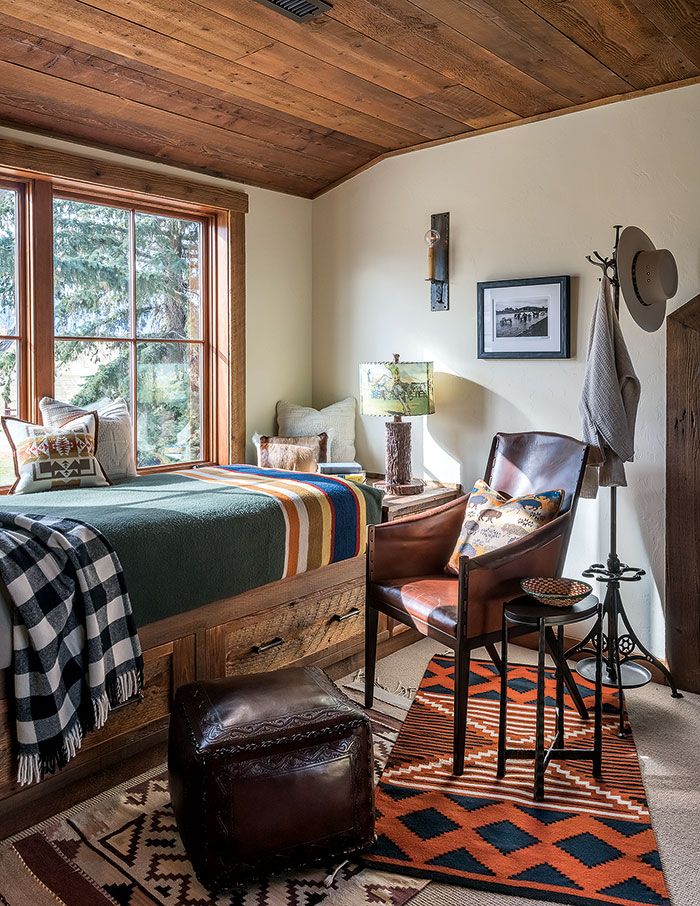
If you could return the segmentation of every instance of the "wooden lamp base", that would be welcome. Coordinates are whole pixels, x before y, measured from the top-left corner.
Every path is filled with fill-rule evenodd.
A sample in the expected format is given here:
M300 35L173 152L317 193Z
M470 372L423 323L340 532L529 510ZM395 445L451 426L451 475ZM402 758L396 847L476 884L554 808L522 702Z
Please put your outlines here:
M388 494L400 496L418 494L424 490L424 482L411 478L411 424L401 420L401 416L395 416L393 421L386 423L386 470L385 481L376 484Z

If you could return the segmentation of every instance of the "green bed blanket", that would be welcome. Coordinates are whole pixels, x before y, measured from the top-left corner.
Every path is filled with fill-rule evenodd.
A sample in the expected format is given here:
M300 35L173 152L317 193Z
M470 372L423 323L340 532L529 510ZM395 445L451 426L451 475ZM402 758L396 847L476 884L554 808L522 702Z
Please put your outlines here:
M122 564L136 620L139 626L278 580L283 575L285 551L285 519L283 511L272 497L246 488L209 485L176 472L137 477L108 488L64 490L0 498L1 509L35 515L53 515L81 520L97 528L111 542ZM365 500L367 524L380 522L382 492L364 485L358 485Z

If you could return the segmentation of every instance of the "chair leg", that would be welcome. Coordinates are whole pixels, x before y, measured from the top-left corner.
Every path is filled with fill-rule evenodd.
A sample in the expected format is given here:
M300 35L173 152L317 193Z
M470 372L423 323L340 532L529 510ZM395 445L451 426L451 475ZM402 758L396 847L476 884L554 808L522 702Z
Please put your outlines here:
M487 652L491 658L499 674L501 674L503 669L502 660L493 642L487 642L485 645Z
M470 665L470 649L465 645L458 647L455 653L454 731L453 774L457 776L463 775L466 737Z
M376 663L378 625L379 611L367 602L365 610L365 708L369 709L373 706Z

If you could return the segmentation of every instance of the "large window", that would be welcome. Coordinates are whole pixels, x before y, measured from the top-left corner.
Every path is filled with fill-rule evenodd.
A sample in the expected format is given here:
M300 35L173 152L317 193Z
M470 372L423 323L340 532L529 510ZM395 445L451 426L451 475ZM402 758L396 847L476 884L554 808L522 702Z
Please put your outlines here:
M208 381L207 220L132 206L108 204L58 194L53 199L54 338L54 381L56 397L86 407L104 398L125 397L134 418L136 461L140 469L208 459L206 398Z
M191 464L243 461L245 444L245 216L248 206L246 194L224 187L23 144L0 138L0 414L40 422L39 400L47 395L85 408L120 397L127 401L133 420L133 443L139 470L168 470ZM0 429L0 494L14 481L13 456L4 434Z
M21 250L21 189L0 181L0 412L4 415L17 416L20 412L18 393L19 379L23 284L20 266ZM14 479L14 471L12 454L4 432L0 432L0 485L11 484Z

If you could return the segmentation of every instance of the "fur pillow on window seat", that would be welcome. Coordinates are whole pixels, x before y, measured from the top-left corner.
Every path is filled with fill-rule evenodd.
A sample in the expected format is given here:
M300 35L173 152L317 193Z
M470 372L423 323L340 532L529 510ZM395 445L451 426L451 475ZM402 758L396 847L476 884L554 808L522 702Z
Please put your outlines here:
M327 461L327 435L323 433L316 435L293 437L255 435L252 440L256 446L258 454L258 467L273 468L307 472L318 472L318 463Z
M459 560L462 555L473 557L505 546L531 533L556 517L559 511L564 494L563 490L544 491L512 499L494 490L484 481L478 480L471 490L458 540L446 568L447 573L459 575Z

